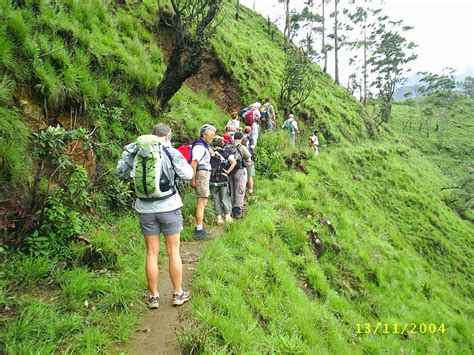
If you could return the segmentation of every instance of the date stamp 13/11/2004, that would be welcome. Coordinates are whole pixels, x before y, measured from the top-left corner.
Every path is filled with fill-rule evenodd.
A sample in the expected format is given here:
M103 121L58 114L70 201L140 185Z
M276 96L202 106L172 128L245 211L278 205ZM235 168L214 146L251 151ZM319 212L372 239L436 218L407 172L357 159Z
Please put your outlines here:
M417 333L424 334L431 334L440 333L444 334L446 331L446 327L444 323L439 324L431 323L419 323L421 324L413 323L389 323L378 322L374 323L356 323L356 334L413 334Z

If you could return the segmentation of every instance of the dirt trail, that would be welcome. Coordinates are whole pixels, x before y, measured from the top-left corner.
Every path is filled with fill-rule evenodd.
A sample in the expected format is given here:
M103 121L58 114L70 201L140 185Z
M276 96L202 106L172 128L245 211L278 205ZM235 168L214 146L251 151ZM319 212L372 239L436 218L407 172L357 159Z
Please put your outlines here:
M146 310L142 316L142 321L136 330L136 333L122 349L126 354L181 354L181 350L176 335L176 330L179 329L179 321L183 312L188 306L188 304L178 307L173 307L171 303L172 286L168 275L167 258L165 257L163 264L160 268L159 289L161 299L159 308L155 310ZM213 242L181 242L181 255L183 263L183 289L190 289L191 279L202 250L207 244ZM218 237L222 235L224 231L223 227L215 227L208 230L214 237Z

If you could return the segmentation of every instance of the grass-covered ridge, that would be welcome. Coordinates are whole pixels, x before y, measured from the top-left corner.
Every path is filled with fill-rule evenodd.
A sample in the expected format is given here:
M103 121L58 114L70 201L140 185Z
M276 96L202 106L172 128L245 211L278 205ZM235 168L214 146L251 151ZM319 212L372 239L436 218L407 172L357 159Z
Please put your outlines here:
M282 34L273 26L275 33L273 41L267 30L267 21L258 14L242 6L239 20L234 20L235 7L233 3L224 7L225 25L218 28L216 36L212 40L213 47L226 70L231 74L238 84L243 94L244 102L254 102L256 98L270 97L277 106L280 92L280 84L285 64L285 57ZM309 125L318 127L324 139L332 143L355 143L367 137L368 133L366 125L371 126L370 120L365 121L363 114L362 106L342 86L336 85L328 74L324 74L318 65L317 69L318 75L313 92L305 103L301 105L297 113L297 119L304 119ZM284 117L279 117L280 125L283 121Z
M310 353L316 349L323 353L358 353L407 350L416 352L425 351L436 353L469 352L473 346L469 328L472 321L472 302L468 300L473 287L468 261L472 259L472 241L468 237L474 233L473 225L460 219L442 200L440 188L446 181L438 169L415 150L402 145L378 145L368 144L358 147L334 149L315 159L306 151L309 174L292 171L283 172L278 179L258 180L259 194L243 224L233 226L223 239L216 241L202 257L194 284L195 294L191 314L201 326L200 331L185 330L182 337L186 350L245 352L292 352ZM377 322L403 325L407 323L445 323L446 332L433 334L356 334L358 324L372 323L373 327ZM306 232L314 227L325 244L326 252L320 259L315 256ZM333 236L319 220L323 216L331 220L336 232ZM277 144L278 140L267 136L262 141L267 147Z
M377 143L367 139L371 123L363 117L361 105L327 75L320 73L314 94L297 114L322 131L324 144L322 155L315 160L309 151L288 150L286 133L263 137L258 152L256 194L245 220L232 226L204 252L193 286L194 297L190 314L192 328L182 332L183 350L250 352L380 352L384 351L473 352L469 326L472 322L472 278L469 271L472 250L473 225L460 219L444 201L449 191L440 191L454 180L447 173L460 166L452 162L473 151L468 129L454 145L439 152L419 137L414 137L412 146L394 125L389 136ZM71 243L59 259L55 255L33 256L20 254L1 256L0 303L2 310L0 352L16 353L51 352L109 353L132 334L147 286L143 275L144 249L135 216L111 215L110 199L124 196L124 189L111 174L122 146L150 130L157 120L153 94L166 64L156 23L158 7L156 0L128 1L124 7L108 0L69 1L28 1L20 8L4 0L0 6L0 193L27 189L36 161L31 157L32 117L20 104L25 95L46 124L57 124L61 115L79 112L79 122L92 133L99 169L91 193L93 218L81 238ZM283 49L266 34L266 20L249 10L242 9L240 22L234 21L231 1L224 8L225 19L212 42L211 50L237 85L246 104L266 95L276 101L284 63ZM204 121L222 127L227 117L206 92L194 92L185 86L172 100L172 110L161 119L171 123L175 137L192 135ZM407 335L356 335L356 323L376 322L391 323L445 323L446 333ZM309 246L306 231L315 227L326 246L326 254L318 260ZM184 239L192 235L195 196L187 189L184 196L186 225ZM401 123L409 106L395 106L395 126ZM333 236L318 221L323 216L332 220L337 235ZM286 165L284 159L300 160L308 174ZM472 107L472 100L461 107L467 114ZM211 221L212 209L207 209L206 222ZM433 164L439 158L449 165ZM283 43L279 31L274 38Z

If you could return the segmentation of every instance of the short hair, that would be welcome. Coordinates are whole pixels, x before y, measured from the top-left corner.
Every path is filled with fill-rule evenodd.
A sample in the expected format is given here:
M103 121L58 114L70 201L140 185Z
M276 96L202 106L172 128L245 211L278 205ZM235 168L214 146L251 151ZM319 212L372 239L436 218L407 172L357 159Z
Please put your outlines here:
M270 98L265 98L265 102L267 103L270 102Z
M234 135L234 140L241 140L243 138L243 134L240 132L236 132Z
M238 119L238 113L237 111L233 111L231 114L231 118L234 119Z
M200 129L200 137L202 137L210 132L216 132L216 128L212 125L208 124L204 124Z
M159 137L163 137L167 135L171 130L171 128L167 125L163 123L156 124L153 128L152 134L155 135Z
M221 148L225 146L224 138L219 136L216 136L213 141L212 145L216 147L221 147Z

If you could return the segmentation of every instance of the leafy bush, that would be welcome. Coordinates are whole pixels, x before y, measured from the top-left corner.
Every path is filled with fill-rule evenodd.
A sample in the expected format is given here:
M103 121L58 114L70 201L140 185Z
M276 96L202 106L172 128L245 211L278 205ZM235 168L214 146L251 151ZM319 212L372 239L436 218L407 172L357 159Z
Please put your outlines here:
M271 179L279 176L284 169L285 171L283 157L284 144L287 140L282 133L278 134L270 134L262 135L259 139L258 147L255 152L255 159L256 175Z

